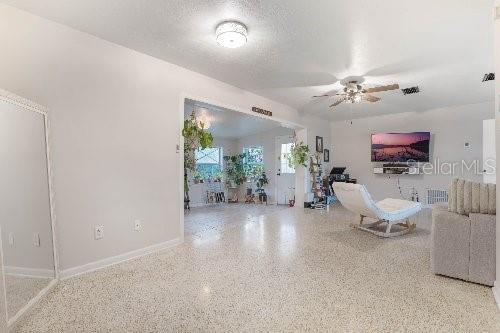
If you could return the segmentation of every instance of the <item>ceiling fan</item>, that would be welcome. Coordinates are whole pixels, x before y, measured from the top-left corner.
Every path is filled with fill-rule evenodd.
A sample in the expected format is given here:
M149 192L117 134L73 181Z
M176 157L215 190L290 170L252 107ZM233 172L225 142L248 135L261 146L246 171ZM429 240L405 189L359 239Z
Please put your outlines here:
M399 85L397 84L388 85L369 88L363 88L362 83L364 80L361 78L348 78L341 81L341 84L345 86L341 91L333 94L328 94L313 96L315 98L327 97L331 97L338 96L338 99L329 107L334 107L344 102L347 103L360 103L363 101L371 102L372 103L377 102L381 100L381 98L372 95L370 94L375 93L399 89Z

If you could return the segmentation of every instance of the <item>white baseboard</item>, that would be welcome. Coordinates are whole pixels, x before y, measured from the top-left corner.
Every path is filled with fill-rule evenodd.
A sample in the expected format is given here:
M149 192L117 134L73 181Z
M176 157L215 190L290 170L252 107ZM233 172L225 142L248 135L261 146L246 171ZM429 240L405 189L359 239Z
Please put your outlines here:
M140 249L132 251L115 256L103 259L75 267L63 270L60 273L60 279L64 280L73 277L98 270L113 265L150 254L156 252L173 247L182 243L181 238L177 238L172 240L150 246Z
M24 267L8 266L4 266L4 270L6 275L10 275L17 276L33 278L55 278L55 270L45 269L32 268Z
M200 203L190 204L190 208L208 207L212 206L223 205L231 204L226 202L222 202L220 203L210 203L208 204L204 203ZM277 205L277 203L275 202L268 202L268 205ZM244 200L243 201L239 201L239 203L245 203ZM282 204L285 205L289 205L287 204ZM257 202L256 204L258 204Z
M495 300L499 309L500 309L500 287L499 283L496 283L499 281L495 281L492 290Z
M221 202L219 203L198 203L190 204L190 208L195 208L209 206L214 206L226 204L225 202Z

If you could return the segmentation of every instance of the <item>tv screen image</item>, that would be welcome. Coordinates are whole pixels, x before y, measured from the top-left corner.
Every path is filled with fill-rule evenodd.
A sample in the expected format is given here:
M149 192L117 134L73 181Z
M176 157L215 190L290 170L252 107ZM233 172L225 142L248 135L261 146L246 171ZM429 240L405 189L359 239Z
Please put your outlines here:
M372 134L371 141L371 162L406 162L410 161L423 162L428 162L430 157L429 151L430 137L430 132L415 132L411 133L382 133Z

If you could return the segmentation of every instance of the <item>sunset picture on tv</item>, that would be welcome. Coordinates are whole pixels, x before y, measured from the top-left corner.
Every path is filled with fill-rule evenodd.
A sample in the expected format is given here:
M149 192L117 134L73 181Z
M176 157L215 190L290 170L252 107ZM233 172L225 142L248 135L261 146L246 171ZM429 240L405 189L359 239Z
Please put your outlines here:
M406 162L410 161L425 162L429 162L429 154L430 132L414 132L412 133L382 133L372 134L371 143L371 162Z

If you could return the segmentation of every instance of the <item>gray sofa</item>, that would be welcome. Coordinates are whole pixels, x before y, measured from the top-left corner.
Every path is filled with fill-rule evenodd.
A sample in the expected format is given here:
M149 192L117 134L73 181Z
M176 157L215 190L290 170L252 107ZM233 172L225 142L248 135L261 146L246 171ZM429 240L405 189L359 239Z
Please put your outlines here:
M433 273L491 286L493 286L495 279L496 189L495 184L482 184L454 178L449 194L449 207L434 207L432 214L431 245L431 269Z

